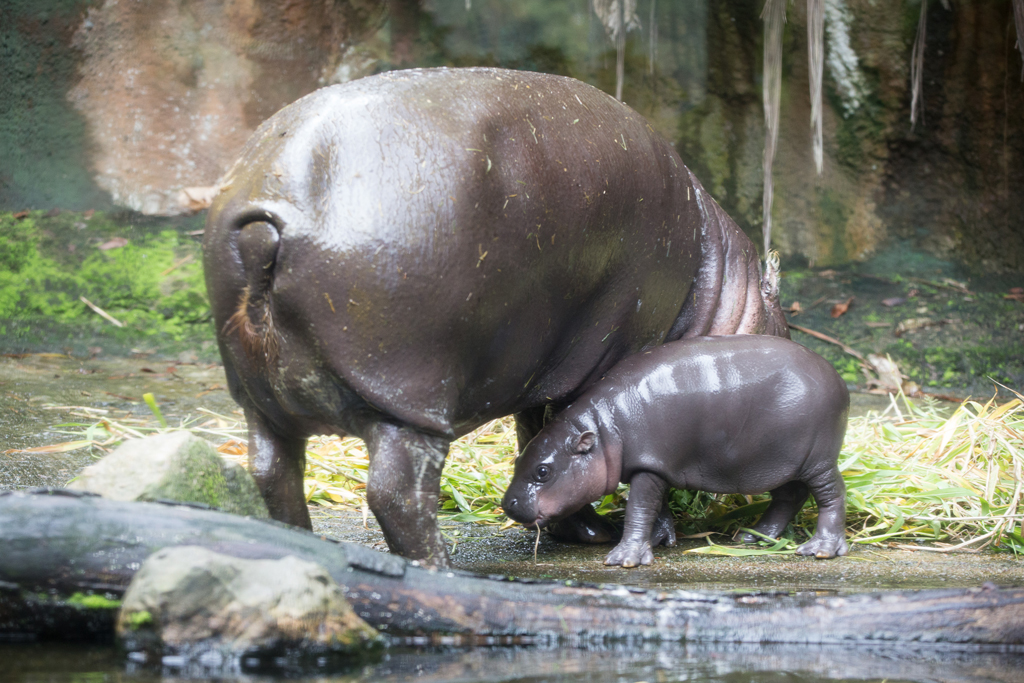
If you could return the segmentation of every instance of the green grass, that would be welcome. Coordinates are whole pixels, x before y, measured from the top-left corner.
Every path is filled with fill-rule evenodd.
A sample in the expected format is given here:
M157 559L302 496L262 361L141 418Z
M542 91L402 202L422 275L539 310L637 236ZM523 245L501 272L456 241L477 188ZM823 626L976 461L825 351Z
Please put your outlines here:
M1011 401L964 401L951 415L932 401L893 397L887 411L851 418L839 464L847 487L847 537L852 544L938 551L977 551L987 548L1024 552L1024 397L1017 393ZM490 422L452 444L442 479L440 513L447 520L511 526L499 505L512 473L516 443L514 423L508 418ZM780 541L765 542L762 547L733 548L726 541L739 529L751 526L767 504L767 496L718 495L697 491L673 490L669 496L680 536L707 539L708 546L694 551L730 555L744 554L789 553L813 533L817 508L808 503ZM364 443L356 438L313 437L307 445L306 498L312 504L334 509L366 511L365 490L369 461ZM76 439L33 450L53 452L90 448L102 453L124 439L162 431L154 418L96 419L97 411L78 413L93 420L57 426ZM245 430L240 418L204 411L169 428L189 430L220 443L218 451L245 464L246 455ZM621 518L628 487L623 486L597 503L598 512ZM713 536L726 543L712 543Z

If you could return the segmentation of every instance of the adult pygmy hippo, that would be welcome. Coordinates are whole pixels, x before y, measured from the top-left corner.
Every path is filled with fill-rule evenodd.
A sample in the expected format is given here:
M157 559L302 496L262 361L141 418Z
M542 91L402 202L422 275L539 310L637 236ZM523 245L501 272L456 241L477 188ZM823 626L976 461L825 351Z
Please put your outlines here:
M828 558L848 553L845 538L845 487L837 465L847 423L850 393L832 366L819 355L794 342L775 337L742 335L713 338L703 337L673 342L623 360L539 432L516 461L514 476L502 503L508 516L526 525L545 525L615 490L620 481L630 483L623 537L604 562L627 567L652 563L652 545L676 543L665 496L668 486L720 493L756 494L771 490L771 503L753 530L777 538L812 493L820 511L815 535L797 549L797 554Z
M246 411L251 467L274 519L310 527L303 491L304 443L309 434L353 434L367 441L370 457L366 496L392 551L434 566L449 563L437 522L440 475L450 441L493 418L515 413L521 444L539 432L546 408L566 405L623 357L687 335L741 332L787 335L775 289L761 290L759 261L754 248L641 116L595 88L564 77L493 69L433 69L393 72L319 90L280 111L261 125L225 178L208 216L204 247L206 280L231 393Z

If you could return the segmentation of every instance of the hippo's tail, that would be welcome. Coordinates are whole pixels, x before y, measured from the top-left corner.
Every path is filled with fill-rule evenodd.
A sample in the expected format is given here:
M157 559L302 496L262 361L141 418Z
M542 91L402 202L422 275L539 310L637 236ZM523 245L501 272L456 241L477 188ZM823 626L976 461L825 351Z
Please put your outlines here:
M245 224L235 232L235 245L244 271L245 285L241 290L234 310L223 325L221 331L224 337L236 336L244 352L252 361L270 364L276 362L278 347L270 296L279 243L279 233L275 226L265 221L253 221Z
M753 243L711 197L707 195L692 172L690 176L703 219L701 230L701 265L690 292L670 333L666 340L695 336L739 334L765 334L789 338L789 329L779 303L779 256L774 252L768 255L764 273Z

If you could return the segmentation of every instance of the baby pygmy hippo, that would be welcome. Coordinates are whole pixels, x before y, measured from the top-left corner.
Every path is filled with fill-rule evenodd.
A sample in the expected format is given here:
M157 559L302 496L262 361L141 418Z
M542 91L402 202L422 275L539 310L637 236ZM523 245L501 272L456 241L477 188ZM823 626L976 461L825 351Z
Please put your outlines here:
M653 562L652 546L676 543L672 520L665 500L668 487L723 493L757 494L771 491L771 503L753 530L777 538L812 493L819 509L816 533L795 552L824 559L845 554L845 486L837 465L847 423L849 394L844 382L825 359L793 341L764 335L685 338L624 359L555 418L527 446L515 464L514 476L502 502L507 516L530 527L555 521L614 491L620 481L630 483L623 537L604 563L629 567Z

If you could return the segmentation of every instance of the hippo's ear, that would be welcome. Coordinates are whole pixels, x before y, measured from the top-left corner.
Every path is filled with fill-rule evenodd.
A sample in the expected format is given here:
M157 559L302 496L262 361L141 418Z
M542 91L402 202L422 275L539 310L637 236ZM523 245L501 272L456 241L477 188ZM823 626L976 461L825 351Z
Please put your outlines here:
M596 439L596 435L591 431L584 431L579 437L576 444L575 451L576 454L583 454L588 452L592 449Z

